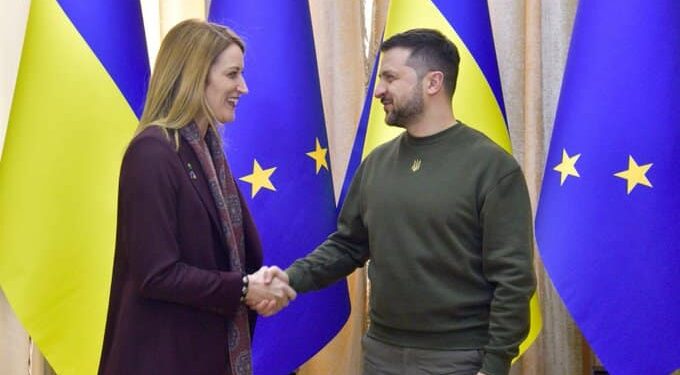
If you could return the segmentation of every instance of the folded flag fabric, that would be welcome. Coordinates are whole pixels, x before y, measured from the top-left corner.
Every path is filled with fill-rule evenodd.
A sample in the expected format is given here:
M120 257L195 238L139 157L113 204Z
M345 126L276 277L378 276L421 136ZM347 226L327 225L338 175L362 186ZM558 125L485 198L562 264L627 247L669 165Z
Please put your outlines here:
M58 374L94 374L97 370L104 331L114 247L118 172L125 147L134 132L143 104L149 71L140 4L136 0L126 2L62 0L32 0L0 171L0 285L19 319Z
M226 154L240 188L246 197L262 239L266 264L286 267L315 248L336 228L336 212L323 111L309 7L307 1L262 1L212 0L208 19L231 28L245 40L245 78L250 92L239 101L235 121L225 126L223 133ZM337 334L347 319L350 307L347 286L344 280L321 291L300 295L290 306L271 318L258 320L253 342L253 368L256 375L287 375L309 359Z
M676 170L680 159L680 23L680 3L673 0L631 1L584 1L579 4L546 167L536 223L538 246L547 271L563 301L591 346L611 374L669 374L680 367L680 298L677 289L680 279L680 177Z

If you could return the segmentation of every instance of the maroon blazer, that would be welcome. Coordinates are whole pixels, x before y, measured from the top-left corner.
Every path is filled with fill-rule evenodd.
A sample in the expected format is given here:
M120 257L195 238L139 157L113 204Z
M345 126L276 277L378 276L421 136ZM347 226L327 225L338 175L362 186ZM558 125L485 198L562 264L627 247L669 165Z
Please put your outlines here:
M107 322L99 370L100 374L132 375L139 374L204 374L217 375L230 374L227 341L227 323L233 316L240 303L241 273L230 271L227 246L223 237L214 202L201 166L189 144L181 138L180 149L176 151L173 136L170 141L160 128L154 126L144 130L129 145L122 164L119 186L118 215L115 256ZM256 229L245 204L241 198L246 249L246 273L252 273L262 266L262 251ZM251 334L254 326L255 314L250 312Z

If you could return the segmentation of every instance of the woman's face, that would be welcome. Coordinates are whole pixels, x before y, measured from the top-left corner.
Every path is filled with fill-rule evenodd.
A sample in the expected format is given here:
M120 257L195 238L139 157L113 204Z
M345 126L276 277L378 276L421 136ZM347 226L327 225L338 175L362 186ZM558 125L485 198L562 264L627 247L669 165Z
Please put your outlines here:
M240 47L236 44L230 44L217 58L209 71L207 85L205 91L206 98L208 104L220 123L224 123L233 121L235 114L235 109L241 95L249 92L243 76L244 55Z

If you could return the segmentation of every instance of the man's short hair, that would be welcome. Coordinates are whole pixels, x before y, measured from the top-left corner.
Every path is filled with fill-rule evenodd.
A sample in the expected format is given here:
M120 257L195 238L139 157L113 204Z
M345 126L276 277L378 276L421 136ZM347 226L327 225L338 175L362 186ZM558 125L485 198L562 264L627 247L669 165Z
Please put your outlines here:
M406 64L415 69L420 79L429 71L440 71L444 74L443 84L450 98L452 98L456 87L460 57L456 46L438 30L432 29L419 28L410 30L396 34L383 42L381 46L381 51L385 52L391 49L399 47L407 49L411 52Z

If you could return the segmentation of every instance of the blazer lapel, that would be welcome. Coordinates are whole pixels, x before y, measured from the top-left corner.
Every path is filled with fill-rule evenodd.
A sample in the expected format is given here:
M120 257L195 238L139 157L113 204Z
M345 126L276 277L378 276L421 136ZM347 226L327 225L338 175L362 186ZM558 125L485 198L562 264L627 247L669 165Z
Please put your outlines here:
M185 140L180 137L181 141L179 152L179 156L186 174L201 200L210 217L211 221L220 234L221 243L226 246L222 228L218 216L214 200L210 191L207 179L199 161L191 147Z

